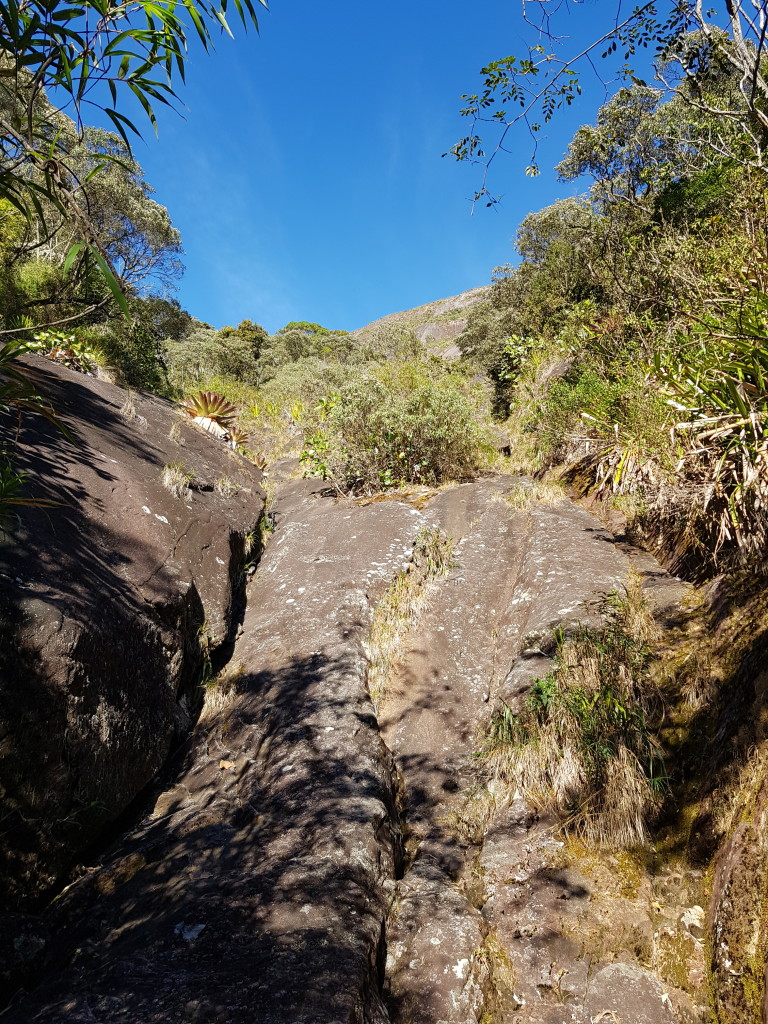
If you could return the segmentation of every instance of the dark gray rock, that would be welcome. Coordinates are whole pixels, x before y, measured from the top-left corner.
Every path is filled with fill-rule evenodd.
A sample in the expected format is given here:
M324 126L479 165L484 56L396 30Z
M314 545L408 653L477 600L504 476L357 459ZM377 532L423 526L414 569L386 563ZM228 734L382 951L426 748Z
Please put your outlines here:
M35 357L27 363L50 403L75 437L71 441L40 416L25 415L14 451L14 468L28 474L27 494L57 502L52 508L19 508L19 518L0 539L0 788L4 832L0 866L0 883L10 906L22 907L62 878L74 856L87 847L145 786L164 761L173 742L187 731L193 713L194 693L204 658L227 638L234 626L234 595L241 582L247 535L255 530L263 504L259 471L223 444L185 422L170 402L139 394L130 399L122 389ZM181 462L196 488L178 498L162 485L164 466Z
M400 840L390 757L382 742L366 687L367 663L363 643L370 625L371 604L410 551L421 517L407 506L390 501L363 508L310 495L282 517L249 589L249 604L231 664L241 669L233 691L205 707L173 785L160 794L151 813L102 865L69 889L51 909L59 943L51 949L48 980L9 1012L8 1022L146 1024L198 1021L234 1024L386 1024L388 1019L380 997L384 954L383 929L390 884L400 861Z
M592 1020L611 1019L612 1014L628 1024L676 1024L670 1001L659 981L652 973L638 966L627 963L615 963L602 968L590 982L586 1005Z
M393 1020L425 1024L450 1021L454 1024L477 1024L483 1013L490 969L482 948L485 932L482 915L470 905L462 892L446 883L444 873L420 863L398 884L387 932L387 1004Z

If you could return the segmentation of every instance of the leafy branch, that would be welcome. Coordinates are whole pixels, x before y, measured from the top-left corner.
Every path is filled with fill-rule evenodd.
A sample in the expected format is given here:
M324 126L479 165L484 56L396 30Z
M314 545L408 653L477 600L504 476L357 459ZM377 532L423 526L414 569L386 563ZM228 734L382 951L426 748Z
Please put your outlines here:
M188 38L187 22L206 51L212 47L214 29L232 35L227 19L229 0L69 0L0 0L0 200L5 200L31 223L34 219L50 239L64 222L72 227L76 241L67 258L67 270L82 270L87 263L95 266L117 302L127 311L120 279L100 239L98 226L88 207L88 182L117 157L106 152L81 181L68 158L75 144L83 139L85 107L94 107L108 116L130 155L129 136L141 137L141 129L124 111L125 100L134 101L157 132L156 104L174 106L176 80L184 81ZM231 0L236 15L245 27L258 24L253 0Z
M637 57L643 51L652 51L655 74L665 87L682 95L687 101L715 117L740 121L751 135L752 147L763 150L762 134L768 132L768 87L761 68L768 32L765 4L749 4L744 0L726 0L724 14L714 9L704 10L701 0L670 0L664 6L656 1L639 5L626 17L620 18L621 4L613 22L586 46L571 54L562 54L565 37L555 35L555 25L564 5L540 0L523 0L523 17L537 32L538 40L524 57L510 56L491 63L481 70L484 80L481 92L463 95L462 115L470 120L470 131L448 151L456 158L482 167L482 178L473 200L491 207L501 199L488 190L490 168L500 153L510 154L509 141L512 130L522 124L532 140L532 153L525 173L532 177L540 173L536 158L541 131L563 107L570 106L581 93L585 74L597 79L607 91L610 78L600 72L599 61L611 62L613 79L643 87L646 83L638 74ZM699 83L718 62L739 78L739 103L721 106L705 93ZM484 142L483 133L491 132L491 143ZM760 130L749 132L755 123Z

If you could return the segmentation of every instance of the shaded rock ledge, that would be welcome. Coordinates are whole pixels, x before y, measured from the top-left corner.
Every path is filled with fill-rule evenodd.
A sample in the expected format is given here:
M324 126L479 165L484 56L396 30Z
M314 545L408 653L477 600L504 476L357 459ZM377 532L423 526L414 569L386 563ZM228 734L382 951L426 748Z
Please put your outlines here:
M48 978L32 995L16 1001L8 1021L157 1023L188 1021L281 1024L348 1022L383 1024L389 1019L379 997L383 973L385 915L401 854L390 757L380 737L366 687L367 663L363 647L374 599L409 556L422 516L404 504L388 502L364 508L315 496L310 481L289 486L273 509L277 527L249 589L251 597L229 669L238 678L228 703L201 716L174 785L161 794L148 817L97 869L69 889L54 905L51 925L59 940L51 947Z

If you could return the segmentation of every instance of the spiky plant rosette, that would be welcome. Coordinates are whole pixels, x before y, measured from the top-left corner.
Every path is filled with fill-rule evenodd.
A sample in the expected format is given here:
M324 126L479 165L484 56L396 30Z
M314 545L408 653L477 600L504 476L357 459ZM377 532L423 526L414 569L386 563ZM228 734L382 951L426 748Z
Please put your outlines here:
M190 396L179 403L180 407L191 417L197 419L208 419L227 429L234 421L237 411L236 406L220 394L209 391L200 391L195 395Z
M249 432L239 426L236 425L229 428L230 438L230 442L234 448L242 447L246 445L250 436Z

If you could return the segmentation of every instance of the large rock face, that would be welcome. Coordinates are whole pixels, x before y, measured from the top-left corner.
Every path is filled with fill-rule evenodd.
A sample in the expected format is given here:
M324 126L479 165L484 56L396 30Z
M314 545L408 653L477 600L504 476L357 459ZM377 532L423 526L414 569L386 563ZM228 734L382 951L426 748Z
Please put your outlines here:
M70 888L52 908L58 940L51 947L51 965L64 968L9 1012L9 1021L146 1023L195 1022L230 1024L388 1024L380 996L384 922L399 858L399 835L391 766L366 689L367 662L363 646L375 598L409 555L421 516L403 504L388 502L364 508L311 495L312 485L292 485L273 510L278 525L249 589L249 603L231 664L233 687L209 701L193 734L174 785L161 794L149 815L103 865Z
M485 300L490 290L486 285L464 291L458 295L429 303L413 309L388 315L352 332L355 338L364 342L382 331L392 328L411 329L427 351L450 361L457 359L461 353L455 341L467 326L469 313L472 307Z
M4 1013L9 1023L209 1024L586 1024L702 1024L712 1018L710 1001L721 1024L751 1024L763 1014L768 798L762 759L716 859L714 837L699 868L676 854L679 835L658 829L657 866L642 851L592 846L495 774L483 751L490 716L500 700L513 711L552 664L556 633L600 621L604 595L637 578L661 622L684 620L690 590L567 499L522 501L520 480L496 477L402 500L337 500L320 480L283 483L271 507L273 533L247 592L248 602L225 672L207 689L202 715L112 847L84 862L90 866L37 919L17 914L0 934L0 967L18 950L39 961ZM27 443L29 460L56 446L58 487L71 487L75 464L87 496L61 513L30 513L10 552L27 574L2 577L11 624L4 639L5 699L16 721L10 753L33 741L12 795L42 820L43 853L25 854L22 814L14 822L15 862L37 870L78 841L85 792L100 810L100 786L130 790L159 760L185 719L184 700L201 662L200 638L213 645L232 632L231 590L252 483L174 498L155 483L168 454L164 403L136 404L146 423L138 454L127 440L136 431L109 404L113 393L87 381L78 391L62 384L56 400L112 408L108 435L80 454L44 431ZM742 652L744 631L756 636L729 692L718 734L764 745L768 731L763 604L729 644ZM227 453L204 436L193 454L191 434L179 458L205 482L213 479ZM446 565L423 576L420 552L437 527L455 541ZM39 567L18 543L34 528L44 532ZM690 637L700 647L702 623L694 620ZM43 786L31 785L35 757Z
M162 764L173 742L187 727L204 658L233 631L234 596L241 582L247 534L256 529L263 503L259 471L230 449L183 420L170 402L147 396L130 396L118 387L32 357L27 363L39 386L73 435L72 441L40 416L24 416L14 449L14 467L29 475L27 492L59 503L52 508L25 508L0 538L0 787L4 836L0 865L0 883L11 906L22 908L59 880L72 861L137 794ZM175 464L182 487L177 497L163 483L164 467Z

